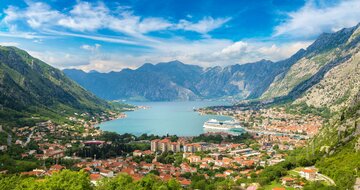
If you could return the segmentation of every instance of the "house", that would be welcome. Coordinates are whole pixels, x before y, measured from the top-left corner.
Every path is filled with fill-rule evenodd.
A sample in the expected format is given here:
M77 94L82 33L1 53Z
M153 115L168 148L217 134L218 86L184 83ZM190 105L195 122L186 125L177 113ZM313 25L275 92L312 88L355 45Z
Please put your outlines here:
M51 158L56 159L64 157L65 154L63 150L52 150L48 149L50 150L46 150L45 154L43 155L43 159Z
M203 169L204 168L208 168L210 166L207 164L200 164L200 166L199 167Z
M294 178L289 177L285 177L283 178L282 179L282 185L287 186L289 186L293 184L295 180Z
M34 169L33 171L25 172L21 172L21 175L35 176L39 177L40 176L44 176L45 173L47 173L43 170L39 169Z
M59 171L65 168L66 167L56 164L54 166L53 164L50 168L50 170L54 170Z
M107 177L114 177L114 172L110 170L102 169L100 169L100 175Z
M201 161L201 157L199 156L191 155L193 156L190 156L186 159L188 159L190 163L196 163Z
M103 177L99 174L93 173L94 174L90 174L90 177L89 175L91 183L94 183L92 184L97 185L97 182Z
M254 165L254 160L245 160L240 164L243 166L250 167Z
M298 173L301 175L299 176L303 177L308 180L315 180L316 178L317 173L316 170L312 169L304 169Z
M182 172L184 173L188 172L193 173L197 172L197 169L189 166L187 163L182 163L180 166Z
M191 181L187 179L184 179L180 181L180 183L182 187L186 187L190 185L191 183Z
M167 181L171 179L173 177L171 175L167 174L160 174L160 176L159 176L163 181Z
M133 155L134 156L142 156L142 152L139 150L134 150Z
M154 169L154 165L152 164L144 163L143 165L142 163L142 168L148 170L153 170Z

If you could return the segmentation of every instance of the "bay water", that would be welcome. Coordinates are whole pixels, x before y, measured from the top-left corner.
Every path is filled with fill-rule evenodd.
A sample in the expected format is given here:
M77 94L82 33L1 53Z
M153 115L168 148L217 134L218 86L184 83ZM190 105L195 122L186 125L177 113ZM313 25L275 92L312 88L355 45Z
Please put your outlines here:
M205 132L203 128L203 123L210 119L225 120L231 120L232 118L227 116L213 115L201 115L193 110L195 108L199 108L218 105L229 105L229 103L222 101L188 101L184 102L126 102L135 105L148 106L148 109L141 109L130 112L126 112L127 117L122 119L118 119L105 122L99 124L100 129L107 131L116 132L120 134L127 133L138 135L145 134L143 133L158 135L167 135L165 134L183 136L196 136Z

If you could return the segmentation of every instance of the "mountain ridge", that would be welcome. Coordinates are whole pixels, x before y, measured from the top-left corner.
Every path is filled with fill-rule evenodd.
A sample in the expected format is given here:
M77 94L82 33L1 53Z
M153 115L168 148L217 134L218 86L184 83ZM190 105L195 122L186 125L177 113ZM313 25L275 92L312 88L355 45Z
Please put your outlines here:
M260 82L265 77L268 81L272 81L273 76L283 70L286 65L282 63L277 64L267 60L261 60L257 62L246 64L239 64L223 67L218 66L206 68L194 65L188 65L176 60L177 61L165 62L154 64L147 63L134 70L130 69L124 69L118 72L100 73L87 73L83 71L74 69L65 69L64 73L84 87L99 96L106 99L130 99L134 96L140 96L152 101L192 100L197 99L208 99L232 96L248 97L250 95L257 96L263 92L267 86L261 86ZM171 92L173 94L164 94L164 96L156 97L148 95L159 89L153 84L147 84L154 87L152 91L146 89L146 87L137 91L128 88L116 86L121 83L124 86L136 86L145 81L141 79L145 77L149 80L156 81L158 85L167 88L175 85L180 90ZM105 94L106 90L111 90L116 92L125 91L133 91L127 94L109 95ZM97 89L99 79L104 86L102 89ZM188 96L179 97L185 92ZM271 73L271 75L266 75L266 73ZM110 84L110 80L115 84ZM251 90L252 94L247 92ZM130 82L134 85L129 85Z
M13 47L0 46L0 88L2 93L0 95L0 112L1 122L12 122L12 117L30 118L35 115L46 116L51 116L70 114L81 111L86 112L99 112L110 108L110 104L107 102L98 98L93 94L87 91L70 79L61 71L31 56L23 50Z

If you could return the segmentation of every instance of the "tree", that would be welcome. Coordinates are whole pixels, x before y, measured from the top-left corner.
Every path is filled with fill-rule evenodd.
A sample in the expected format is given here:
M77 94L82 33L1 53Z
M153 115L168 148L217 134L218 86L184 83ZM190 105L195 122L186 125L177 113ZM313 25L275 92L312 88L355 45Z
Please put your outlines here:
M96 188L98 190L122 190L133 189L134 187L134 185L132 177L127 174L123 173L119 173L115 178L104 178L101 180Z
M176 190L181 189L181 187L180 183L176 180L175 179L171 179L167 182L167 186L169 190Z
M148 174L140 180L136 182L135 187L135 189L140 190L150 190L157 189L157 187L159 187L163 185L163 184L158 178L158 177L152 174Z
M93 189L91 182L90 182L88 174L83 171L77 172L72 171L68 170L62 170L64 171L54 173L52 176L48 177L45 178L46 188L46 189L53 190L66 190L70 189L75 190L89 190Z

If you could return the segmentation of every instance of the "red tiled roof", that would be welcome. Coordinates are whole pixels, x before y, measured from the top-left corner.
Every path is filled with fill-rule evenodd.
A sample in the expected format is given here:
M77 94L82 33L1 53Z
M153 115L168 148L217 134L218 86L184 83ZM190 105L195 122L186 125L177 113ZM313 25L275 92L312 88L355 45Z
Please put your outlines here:
M191 183L191 181L186 179L184 179L180 181L180 184L186 186L190 185Z
M64 166L63 166L56 164L54 166L53 164L50 168L50 170L60 170L64 169Z
M99 174L90 174L90 180L93 181L97 181L101 179L103 177Z
M289 177L285 177L281 179L284 181L292 181L296 179Z
M305 173L316 173L316 171L312 169L303 169L302 171Z
M274 187L276 188L272 188L272 190L287 190L283 187Z

